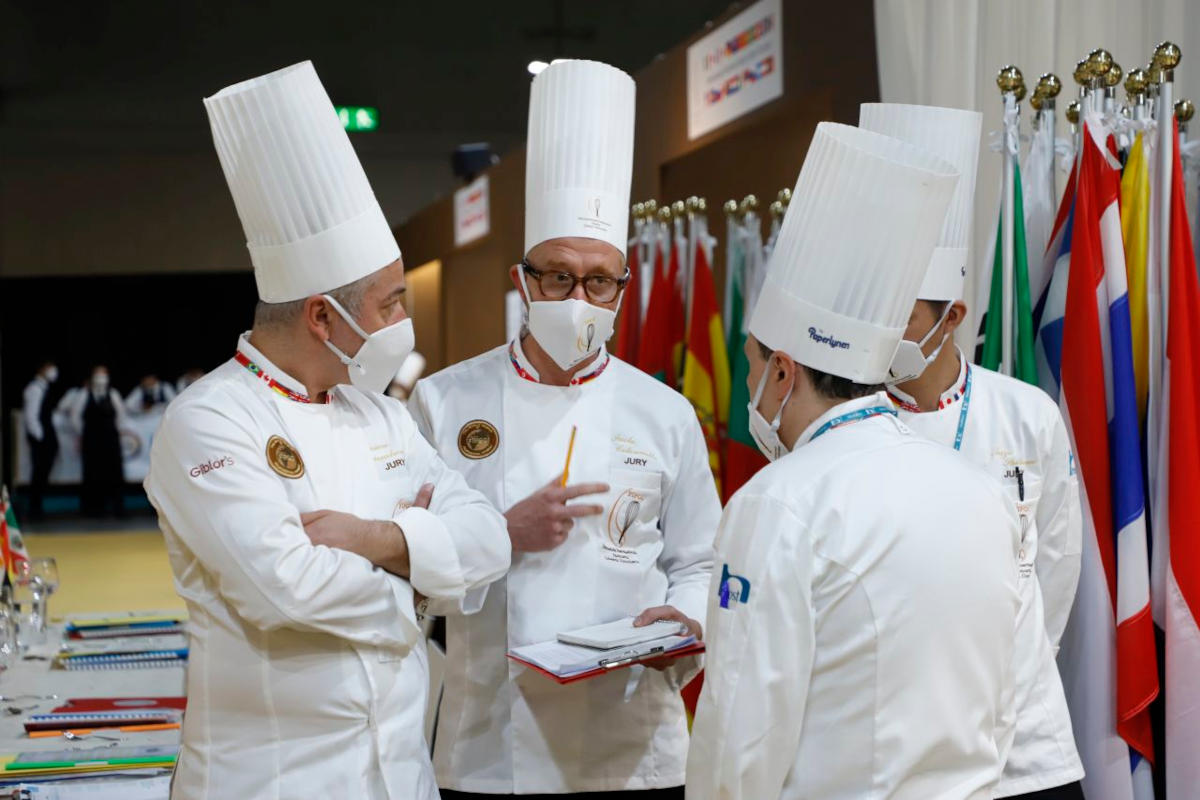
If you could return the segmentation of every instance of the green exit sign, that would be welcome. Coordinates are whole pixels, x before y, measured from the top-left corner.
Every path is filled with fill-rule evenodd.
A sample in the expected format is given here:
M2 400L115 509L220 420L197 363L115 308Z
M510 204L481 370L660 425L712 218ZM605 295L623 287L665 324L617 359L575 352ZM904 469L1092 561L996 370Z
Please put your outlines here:
M378 108L370 107L346 106L337 106L336 110L345 130L352 132L374 131L378 126Z

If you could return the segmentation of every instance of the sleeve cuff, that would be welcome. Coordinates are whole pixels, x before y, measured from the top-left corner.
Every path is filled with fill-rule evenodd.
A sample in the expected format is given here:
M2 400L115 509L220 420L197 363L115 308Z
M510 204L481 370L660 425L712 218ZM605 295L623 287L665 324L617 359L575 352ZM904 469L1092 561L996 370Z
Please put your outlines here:
M699 622L706 636L707 628L706 620L708 583L703 584L690 584L676 587L668 593L666 604L674 607L687 616Z
M433 514L426 509L413 507L402 511L392 518L405 536L409 555L410 569L410 582L417 591L428 598L457 600L463 596L465 590L463 570L453 541L444 524Z

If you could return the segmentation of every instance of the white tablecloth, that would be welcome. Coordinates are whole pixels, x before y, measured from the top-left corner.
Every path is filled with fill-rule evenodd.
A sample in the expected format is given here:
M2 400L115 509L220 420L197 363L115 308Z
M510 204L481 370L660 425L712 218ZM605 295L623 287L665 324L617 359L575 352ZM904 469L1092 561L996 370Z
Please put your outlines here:
M71 742L59 737L29 739L25 733L22 721L31 714L49 712L72 698L103 697L176 697L185 695L185 667L97 671L69 671L51 668L50 660L33 660L26 658L17 661L0 676L0 754L80 748L105 747L111 744L108 740L95 739L85 742ZM180 730L136 733L103 732L121 738L119 746L179 744ZM51 626L46 645L32 647L30 654L52 655L62 638L62 626ZM20 697L26 695L57 695L56 699L36 699ZM95 784L102 780L80 780L70 782L74 785ZM136 778L113 778L104 782L141 780ZM0 787L0 800L6 800L9 793ZM10 708L20 709L19 713L9 713ZM160 798L166 799L165 784ZM0 779L8 778L0 773Z

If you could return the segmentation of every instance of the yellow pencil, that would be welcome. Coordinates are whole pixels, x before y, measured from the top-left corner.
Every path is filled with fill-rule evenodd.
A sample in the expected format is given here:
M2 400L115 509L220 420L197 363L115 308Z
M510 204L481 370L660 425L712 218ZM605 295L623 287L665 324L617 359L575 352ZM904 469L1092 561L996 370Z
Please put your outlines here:
M576 426L573 425L569 442L569 445L561 481L561 486L564 487L568 484L569 471L577 429Z

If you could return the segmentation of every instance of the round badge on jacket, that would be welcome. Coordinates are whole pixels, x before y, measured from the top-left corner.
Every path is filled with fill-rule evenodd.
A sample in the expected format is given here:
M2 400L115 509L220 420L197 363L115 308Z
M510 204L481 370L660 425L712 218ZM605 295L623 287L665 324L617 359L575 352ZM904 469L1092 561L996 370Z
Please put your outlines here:
M280 436L274 435L269 438L266 447L266 454L269 466L280 476L290 479L297 479L304 475L305 469L304 463L297 450L288 442Z
M499 448L499 435L495 426L481 418L465 423L460 430L458 437L458 448L464 457L474 460L484 459L491 455Z

